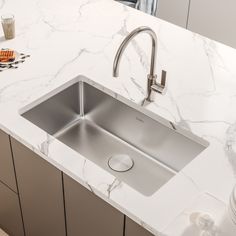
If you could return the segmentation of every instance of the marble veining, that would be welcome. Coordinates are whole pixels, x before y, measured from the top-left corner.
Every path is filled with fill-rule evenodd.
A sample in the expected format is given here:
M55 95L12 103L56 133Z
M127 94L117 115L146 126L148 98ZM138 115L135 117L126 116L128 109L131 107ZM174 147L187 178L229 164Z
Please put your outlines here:
M0 47L11 48L32 55L19 69L3 71L0 75L0 128L18 140L46 160L73 178L94 193L127 215L155 235L172 236L184 235L189 226L185 219L185 209L196 210L192 202L200 196L207 196L206 192L213 196L200 198L202 210L210 211L206 204L217 199L227 205L232 188L235 183L236 167L236 113L234 109L236 105L236 53L234 49L178 27L110 0L8 0L0 0L0 14L11 12L16 16L17 37L13 40L4 41L2 31L0 37ZM125 98L144 107L147 112L151 112L167 120L170 128L176 129L180 127L208 141L210 146L158 191L149 197L144 196L48 134L21 117L19 113L23 108L66 83L74 80L79 74L90 78L85 81L96 86L121 100ZM139 35L127 48L121 63L119 78L112 78L112 64L116 51L124 37L133 29L142 25L150 26L158 35L158 45L157 72L159 79L162 69L167 71L167 90L165 95L156 94L155 102L143 104L146 88L146 78L149 66L151 44L147 34ZM216 205L216 209L223 209L221 204Z

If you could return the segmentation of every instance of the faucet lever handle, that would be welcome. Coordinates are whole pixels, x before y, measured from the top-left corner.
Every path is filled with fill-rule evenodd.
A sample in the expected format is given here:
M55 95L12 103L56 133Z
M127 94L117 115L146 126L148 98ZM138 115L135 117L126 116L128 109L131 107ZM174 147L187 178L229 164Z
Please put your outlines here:
M154 91L160 93L161 95L164 91L166 83L166 76L167 72L163 70L162 69L161 79L161 83L159 83L155 82L152 86L151 84L151 89L154 90Z
M162 70L161 79L161 86L165 87L166 81L166 76L167 72L164 70Z

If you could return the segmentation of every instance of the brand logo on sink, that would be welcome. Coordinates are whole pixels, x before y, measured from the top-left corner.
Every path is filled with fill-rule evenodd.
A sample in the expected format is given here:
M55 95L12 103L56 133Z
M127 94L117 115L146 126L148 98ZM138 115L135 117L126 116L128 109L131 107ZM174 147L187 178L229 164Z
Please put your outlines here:
M136 117L136 120L142 123L144 123L144 120L140 119L142 118Z

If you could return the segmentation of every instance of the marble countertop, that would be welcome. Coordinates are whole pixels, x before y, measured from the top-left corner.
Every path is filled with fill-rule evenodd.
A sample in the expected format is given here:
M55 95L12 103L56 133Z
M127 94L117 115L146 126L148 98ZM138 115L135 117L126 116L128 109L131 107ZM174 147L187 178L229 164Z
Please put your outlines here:
M236 112L232 109L236 109L236 50L153 17L108 0L0 0L0 14L11 12L15 14L17 31L15 40L5 41L1 31L0 36L0 48L13 48L20 52L32 55L15 70L8 70L0 73L0 128L21 142L42 157L98 195L151 232L156 235L185 236L189 223L184 217L188 212L200 210L210 213L214 216L214 210L210 212L208 203L212 202L212 209L226 209L229 196L235 183L236 165ZM211 144L196 158L165 185L151 196L144 196L74 151L51 137L47 133L30 123L19 115L19 110L23 107L69 81L79 75L84 75L101 86L136 103L140 103L145 95L146 77L149 66L150 45L148 36L144 34L139 36L127 49L122 61L119 79L113 79L112 74L112 65L115 53L122 40L132 29L144 25L150 26L158 35L158 55L157 68L159 76L162 69L167 70L167 90L165 95L157 94L154 102L146 106L147 109L202 138ZM194 205L197 201L203 203Z

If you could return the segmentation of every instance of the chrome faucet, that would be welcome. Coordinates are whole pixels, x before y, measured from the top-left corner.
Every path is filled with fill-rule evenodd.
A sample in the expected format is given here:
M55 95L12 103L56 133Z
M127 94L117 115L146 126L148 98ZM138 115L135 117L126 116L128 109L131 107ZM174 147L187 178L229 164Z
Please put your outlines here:
M152 42L151 59L150 72L147 77L147 94L145 99L150 102L153 101L152 96L152 91L154 91L162 94L165 87L166 81L166 71L162 71L161 82L162 83L156 83L157 76L155 73L155 68L157 49L157 37L155 33L151 28L143 26L144 27L139 27L134 30L124 39L119 48L116 54L113 65L113 76L118 78L119 74L119 68L121 56L122 56L124 51L129 43L134 37L140 33L144 32L148 33L151 37Z

